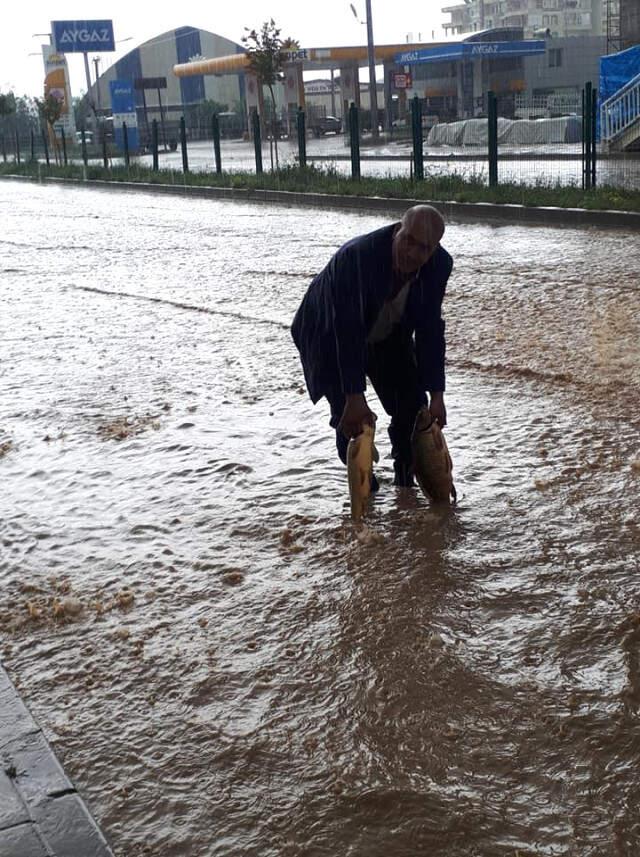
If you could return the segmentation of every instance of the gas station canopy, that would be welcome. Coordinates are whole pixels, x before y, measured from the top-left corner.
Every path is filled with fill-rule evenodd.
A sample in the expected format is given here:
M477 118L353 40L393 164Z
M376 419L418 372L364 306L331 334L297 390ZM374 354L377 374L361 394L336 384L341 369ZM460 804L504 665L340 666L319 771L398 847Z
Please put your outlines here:
M546 44L544 40L521 40L513 41L460 42L417 50L405 50L394 57L395 62L400 65L444 62L486 58L498 58L524 56L545 53Z

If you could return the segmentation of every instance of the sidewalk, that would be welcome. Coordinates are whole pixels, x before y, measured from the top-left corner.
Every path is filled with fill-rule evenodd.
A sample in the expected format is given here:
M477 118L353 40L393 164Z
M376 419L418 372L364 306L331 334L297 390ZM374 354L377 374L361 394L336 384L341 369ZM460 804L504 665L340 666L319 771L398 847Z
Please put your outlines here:
M0 856L5 857L113 857L112 852L70 780L66 776L41 730L23 703L3 668L0 666Z

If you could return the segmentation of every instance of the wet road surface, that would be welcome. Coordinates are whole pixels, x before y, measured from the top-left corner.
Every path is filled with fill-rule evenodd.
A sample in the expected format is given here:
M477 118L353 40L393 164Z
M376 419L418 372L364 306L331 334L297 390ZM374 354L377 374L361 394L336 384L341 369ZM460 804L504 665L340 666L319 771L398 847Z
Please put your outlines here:
M450 223L443 242L456 261L447 295L449 440L460 501L453 510L436 510L413 491L393 489L384 414L378 402L381 491L362 532L350 524L345 471L335 457L325 404L311 407L287 327L311 276L344 240L389 222L391 217L2 183L0 191L5 227L0 238L3 310L0 319L0 577L0 657L119 857L143 855L431 855L627 857L640 848L640 813L637 799L640 746L640 356L640 248L635 235L619 231Z

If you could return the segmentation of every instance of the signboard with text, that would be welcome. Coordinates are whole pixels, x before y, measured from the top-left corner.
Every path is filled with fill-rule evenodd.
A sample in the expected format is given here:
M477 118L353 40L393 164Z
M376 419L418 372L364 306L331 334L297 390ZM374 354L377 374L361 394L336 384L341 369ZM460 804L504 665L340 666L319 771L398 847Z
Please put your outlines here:
M44 89L45 97L51 95L61 102L61 114L55 125L57 131L62 128L68 138L72 138L75 132L74 112L71 106L72 104L66 55L56 52L52 45L42 45L45 74Z
M81 20L79 21L52 21L52 28L53 42L57 51L61 53L84 52L100 52L115 51L115 44L113 28L113 22L109 20Z
M393 84L395 89L410 89L412 85L411 73L393 73Z
M304 61L309 59L308 53L307 49L296 49L294 50L288 50L282 51L283 59L287 63Z
M135 78L134 85L136 90L157 89L167 89L167 82L166 77L143 77L141 78Z
M547 43L543 40L517 40L515 41L478 42L462 42L449 45L442 45L432 48L406 51L395 56L394 61L400 65L422 63L469 60L476 58L490 57L496 59L509 57L526 56L545 53Z
M130 150L136 150L139 145L136 108L134 88L132 82L127 80L114 80L109 83L111 99L114 135L116 144L122 151L124 147L124 137L123 126L126 122L128 146Z

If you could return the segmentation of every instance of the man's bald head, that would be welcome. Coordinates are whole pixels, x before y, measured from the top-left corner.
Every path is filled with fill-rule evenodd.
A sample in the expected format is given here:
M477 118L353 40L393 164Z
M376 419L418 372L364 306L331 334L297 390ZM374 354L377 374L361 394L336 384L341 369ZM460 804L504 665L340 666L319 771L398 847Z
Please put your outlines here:
M393 242L393 261L394 267L399 273L407 274L416 271L429 260L435 251L444 233L445 227L444 221L440 213L430 205L417 205L408 209L403 216L399 227L394 235Z
M405 226L418 230L435 238L438 243L444 234L445 226L444 219L438 210L429 205L424 204L414 206L408 209L403 216L401 222Z

